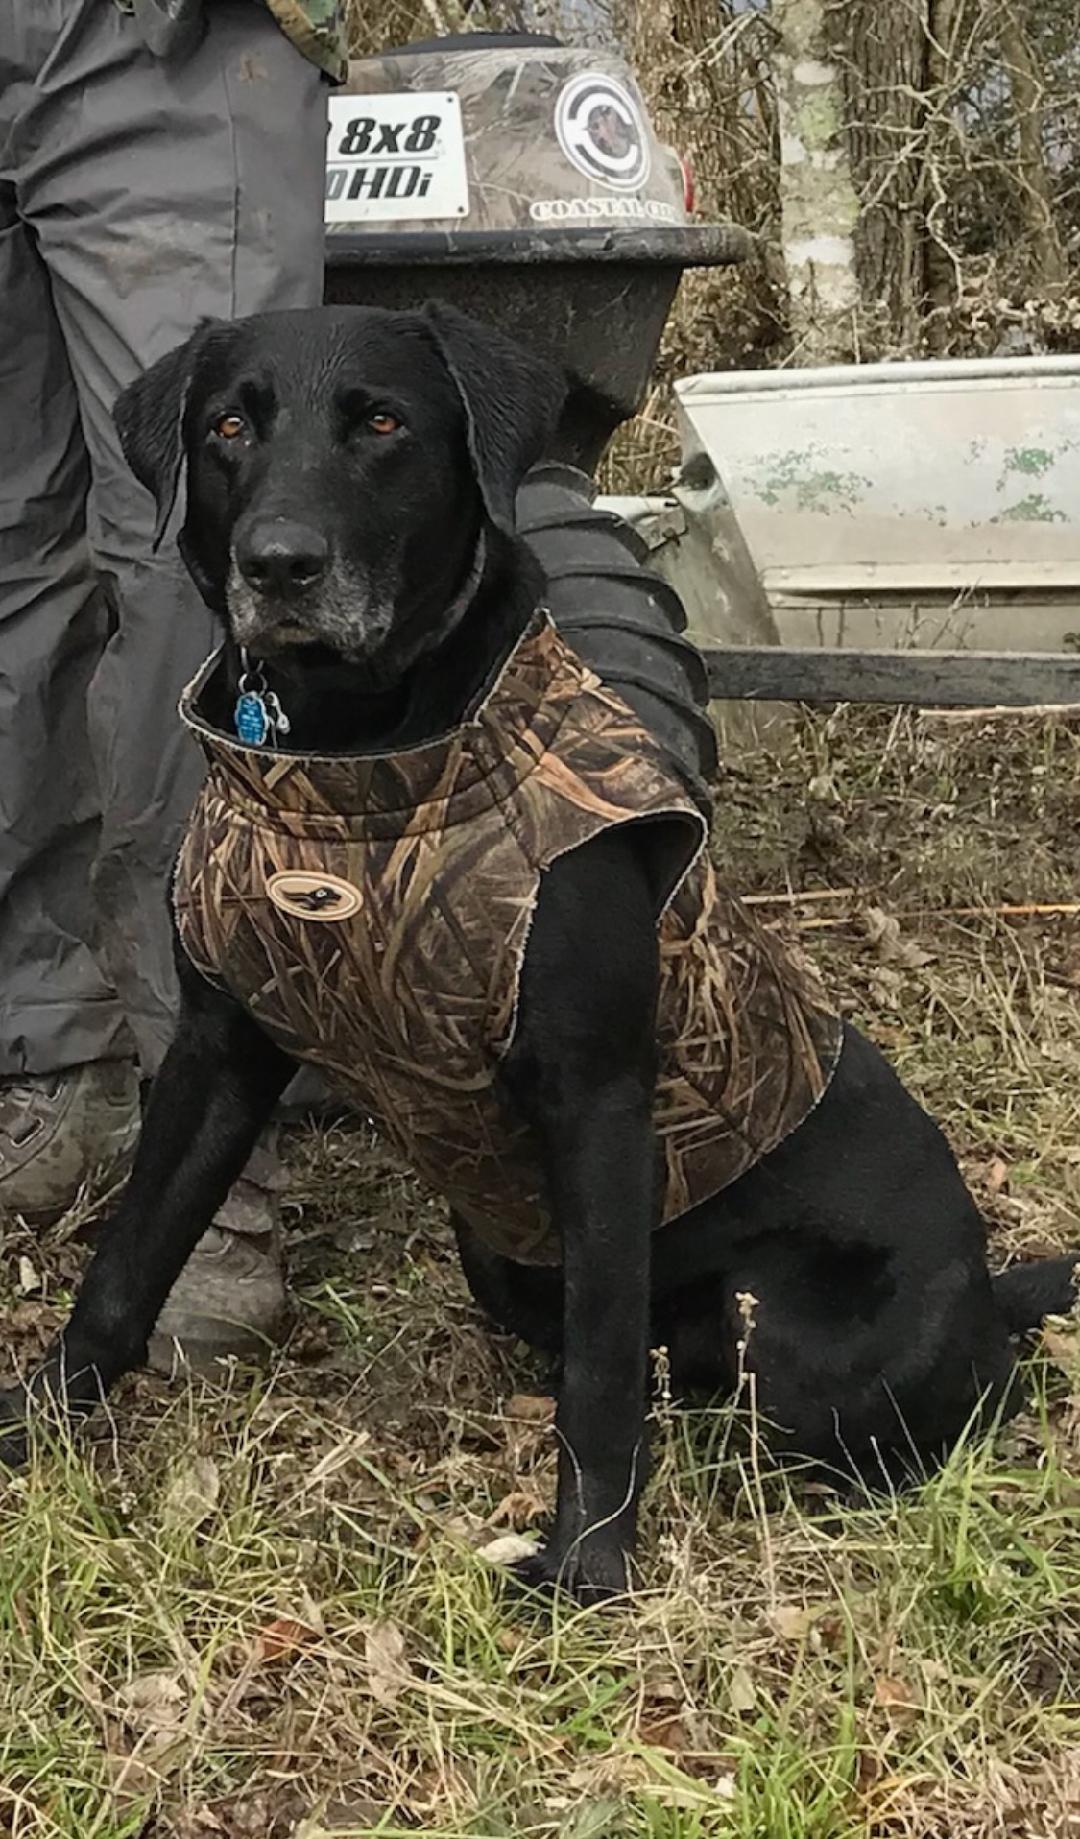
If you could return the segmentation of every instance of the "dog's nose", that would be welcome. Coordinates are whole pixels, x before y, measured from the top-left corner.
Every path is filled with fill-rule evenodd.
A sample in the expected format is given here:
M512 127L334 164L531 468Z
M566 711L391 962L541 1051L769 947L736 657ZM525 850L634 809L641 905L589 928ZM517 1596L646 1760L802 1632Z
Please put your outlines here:
M325 572L329 557L327 540L311 526L279 517L255 521L242 534L238 532L236 544L236 560L241 573L250 584L261 592L274 595L294 594L315 584Z

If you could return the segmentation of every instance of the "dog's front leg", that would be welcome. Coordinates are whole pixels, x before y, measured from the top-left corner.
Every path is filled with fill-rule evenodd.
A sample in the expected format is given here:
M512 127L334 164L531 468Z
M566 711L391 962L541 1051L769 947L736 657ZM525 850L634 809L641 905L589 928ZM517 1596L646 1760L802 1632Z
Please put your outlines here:
M25 1426L36 1404L75 1419L88 1415L117 1377L144 1361L148 1340L173 1283L248 1159L256 1139L295 1068L231 999L210 987L185 962L180 965L181 1005L176 1035L153 1086L130 1180L86 1273L69 1322L27 1385L0 1395L0 1461L16 1463L25 1456Z
M655 1206L653 1106L658 959L653 897L634 843L609 834L559 860L545 876L523 968L519 1025L506 1070L508 1089L535 1130L552 1215L562 1238L564 1273L563 1378L556 1422L559 1445L558 1499L554 1527L544 1550L518 1568L527 1583L562 1583L585 1601L626 1591L636 1531L637 1503L646 1467L644 1408L650 1304L650 1245Z

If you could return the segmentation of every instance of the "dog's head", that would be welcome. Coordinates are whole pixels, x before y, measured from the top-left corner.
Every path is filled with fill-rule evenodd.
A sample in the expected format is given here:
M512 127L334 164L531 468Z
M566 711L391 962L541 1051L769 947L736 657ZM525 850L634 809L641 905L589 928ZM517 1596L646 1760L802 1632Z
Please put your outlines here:
M462 612L462 592L484 537L513 532L516 487L543 451L566 390L559 374L507 339L440 304L416 313L342 307L272 314L230 324L211 322L148 371L118 398L114 417L128 464L156 499L160 542L184 476L187 507L178 544L207 605L226 619L236 640L259 656L314 645L370 672L374 683L390 686L422 655L439 645Z

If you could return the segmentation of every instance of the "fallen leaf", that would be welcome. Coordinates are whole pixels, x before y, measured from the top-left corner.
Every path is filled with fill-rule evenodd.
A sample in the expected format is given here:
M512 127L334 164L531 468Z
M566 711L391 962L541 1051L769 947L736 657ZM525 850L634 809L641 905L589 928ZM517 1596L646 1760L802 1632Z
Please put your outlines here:
M855 1776L855 1787L857 1792L866 1793L878 1783L883 1773L883 1764L877 1756L867 1751L860 1751L857 1756Z
M909 1721L919 1711L919 1702L916 1694L911 1686L899 1678L884 1676L875 1680L873 1698L876 1705L887 1712L898 1722Z
M300 1651L319 1640L319 1632L293 1617L283 1616L274 1619L259 1630L254 1639L254 1659L260 1664L273 1664L295 1658Z
M730 1702L733 1711L740 1714L751 1713L757 1706L757 1692L749 1672L743 1665L737 1665L732 1672L730 1686Z
M514 1395L508 1401L505 1410L506 1416L517 1421L535 1424L549 1424L555 1419L556 1403L554 1398L544 1395Z
M872 945L884 948L882 955L887 959L889 948L899 940L900 932L899 920L878 907L872 906L865 909L862 917L867 938Z
M669 1711L646 1707L638 1723L638 1734L642 1742L654 1748L679 1753L686 1751L690 1746L689 1734L680 1716Z
M896 965L905 969L919 969L931 963L930 955L911 941L902 939L899 920L877 907L870 907L864 910L863 919L866 935L882 963Z
M27 1297L38 1293L42 1287L42 1280L34 1265L29 1258L24 1255L18 1258L18 1271L17 1288L20 1295Z
M992 1194L1000 1193L1007 1185L1010 1172L1008 1164L1002 1158L995 1158L991 1163L987 1174L986 1183L987 1187Z
M820 1608L790 1605L778 1607L767 1615L766 1620L774 1632L783 1640L798 1642L805 1640L821 1612Z
M822 1618L815 1631L822 1646L829 1653L837 1652L844 1644L847 1626L843 1617L836 1614L828 1614Z
M221 1487L220 1472L210 1457L197 1457L175 1474L165 1493L162 1505L162 1523L171 1532L192 1532L210 1518L218 1503Z
M919 970L932 964L932 955L911 941L901 940L896 952L894 961L904 969Z
M921 1660L921 1669L925 1676L939 1680L951 1686L971 1691L983 1691L988 1683L983 1676L959 1674L953 1666L931 1658Z
M871 970L868 980L870 993L875 1003L884 1008L888 1008L897 1005L905 987L905 981L901 972L889 966L876 966Z
M117 1691L116 1698L126 1722L144 1726L178 1723L182 1717L187 1695L180 1674L163 1670L136 1676Z
M530 1490L515 1490L505 1495L488 1517L488 1524L492 1526L508 1525L518 1532L546 1511L545 1502L535 1493Z
M536 1536L530 1537L515 1533L501 1535L479 1548L477 1555L485 1561L496 1565L507 1566L534 1555L539 1540Z
M1041 1335L1041 1344L1047 1355L1053 1362L1069 1374L1075 1366L1080 1356L1080 1340L1075 1333L1061 1331L1044 1326Z
M484 1540L484 1527L469 1515L460 1513L451 1515L442 1524L442 1535L448 1539L458 1540L474 1549Z
M380 1704L391 1706L412 1681L412 1671L405 1657L405 1637L398 1625L390 1621L370 1623L365 1633L365 1656L368 1673L368 1686L372 1695Z
M110 1792L119 1808L143 1798L151 1799L160 1792L163 1776L159 1758L170 1746L181 1747L178 1735L155 1738L135 1733L119 1724L111 1728L107 1722L108 1742L102 1745L101 1756L108 1779Z
M189 1694L182 1674L161 1670L137 1676L118 1689L115 1697L114 1712L133 1737L137 1738L139 1751L144 1759L159 1756L173 1744L182 1731L189 1711Z
M376 1829L385 1811L384 1803L363 1799L331 1801L316 1815L310 1815L300 1820L293 1829L291 1839L340 1839L343 1829L349 1834L354 1834L359 1830Z
M227 1839L267 1839L267 1835L280 1833L283 1810L282 1784L275 1783L269 1791L241 1792L215 1802L215 1812L219 1814Z
M807 792L810 797L820 802L835 803L839 801L839 795L835 779L832 774L825 772L811 777L807 784Z
M681 1706L685 1701L685 1688L680 1678L666 1668L662 1662L658 1664L646 1661L642 1669L642 1682L646 1689L647 1702L665 1702L669 1705Z
M618 1818L601 1829L605 1839L624 1833L628 1812L628 1799L645 1793L650 1801L671 1809L684 1808L705 1811L711 1807L712 1791L705 1782L691 1779L672 1764L658 1769L657 1759L611 1750L572 1770L566 1784L580 1799L551 1795L545 1803L550 1812L569 1810L569 1820L583 1804L593 1806L600 1800L614 1801L618 1809ZM560 1839L571 1829L565 1817L558 1825Z
M174 1814L170 1823L171 1829L170 1839L203 1839L206 1834L222 1834L225 1830L221 1821L213 1810L205 1805L186 1805Z
M918 970L925 968L933 962L932 954L910 940L901 940L895 956L895 962L905 969Z
M608 1839L611 1834L618 1829L617 1822L625 1810L622 1801L610 1799L600 1799L581 1803L559 1824L561 1839Z

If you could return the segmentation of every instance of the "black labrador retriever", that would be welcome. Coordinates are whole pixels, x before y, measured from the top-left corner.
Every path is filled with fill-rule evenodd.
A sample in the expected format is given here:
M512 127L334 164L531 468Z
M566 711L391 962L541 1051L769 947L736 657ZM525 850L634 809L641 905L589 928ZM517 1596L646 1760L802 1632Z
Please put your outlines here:
M502 1325L561 1356L558 1510L546 1546L520 1568L528 1583L563 1583L584 1599L625 1589L643 1477L648 1348L665 1344L677 1388L730 1389L737 1372L744 1292L756 1299L748 1353L760 1412L790 1449L874 1479L939 1458L975 1416L1009 1410L1017 1400L1012 1337L1073 1302L1071 1258L988 1273L983 1223L943 1136L868 1041L848 1026L833 1081L808 1119L751 1171L654 1235L654 1036L659 964L654 899L637 831L606 831L546 871L523 963L517 1028L504 1069L504 1101L530 1127L562 1247L562 1269L528 1268L489 1251L460 1219L455 1225L466 1274L478 1299ZM204 599L226 624L224 727L247 648L291 722L288 749L323 755L405 749L455 728L518 641L543 593L537 565L512 529L516 488L544 450L563 392L553 372L502 337L442 308L419 314L336 308L205 327L124 393L115 412L127 458L157 501L161 536L185 474L187 507L179 547ZM139 1364L166 1296L296 1069L242 1008L199 975L178 951L181 1005L176 1037L153 1088L132 1176L82 1285L69 1324L27 1390L81 1416L121 1374ZM23 1451L27 1392L2 1400L10 1461Z

